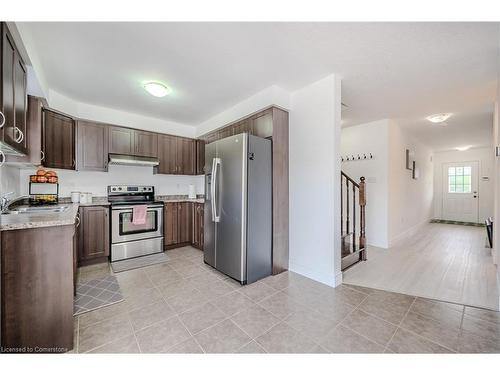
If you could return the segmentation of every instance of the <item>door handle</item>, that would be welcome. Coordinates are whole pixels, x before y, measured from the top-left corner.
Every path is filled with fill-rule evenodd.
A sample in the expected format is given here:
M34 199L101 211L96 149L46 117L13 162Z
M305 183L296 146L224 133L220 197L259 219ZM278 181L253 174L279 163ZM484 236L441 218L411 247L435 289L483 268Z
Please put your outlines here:
M215 170L213 170L214 180L215 184L213 185L214 197L214 203L213 203L215 208L214 213L215 222L220 222L220 215L217 210L219 206L219 201L218 203L219 196L216 184L218 180L218 172L217 172L221 167L222 166L220 158L215 158Z
M212 163L212 169L210 185L210 195L211 207L212 221L215 222L215 204L214 206L215 200L215 169L216 163L215 158L213 158Z
M19 144L20 143L23 141L24 137L24 135L22 131L16 126L14 126L14 131L19 133L17 137L15 137L15 142Z

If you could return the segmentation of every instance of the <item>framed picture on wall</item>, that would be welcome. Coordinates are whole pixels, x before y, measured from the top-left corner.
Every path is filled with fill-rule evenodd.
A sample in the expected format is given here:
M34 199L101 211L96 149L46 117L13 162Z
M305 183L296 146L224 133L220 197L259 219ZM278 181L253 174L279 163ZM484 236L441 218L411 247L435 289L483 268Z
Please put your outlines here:
M414 153L408 149L405 150L406 162L406 169L414 171L413 170L412 160Z
M416 166L416 162L414 160L412 163L412 178L416 180L419 178L419 170Z

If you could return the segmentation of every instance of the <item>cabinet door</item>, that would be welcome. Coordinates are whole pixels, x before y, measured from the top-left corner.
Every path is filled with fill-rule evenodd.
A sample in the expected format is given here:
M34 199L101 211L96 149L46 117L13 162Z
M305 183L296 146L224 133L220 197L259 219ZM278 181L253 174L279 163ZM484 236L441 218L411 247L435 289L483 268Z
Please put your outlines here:
M138 129L135 133L135 155L139 156L150 157L158 157L158 141L157 134L143 131L138 131Z
M108 126L91 122L83 121L78 121L77 126L77 146L78 150L77 155L77 170L103 171L107 171L108 161Z
M6 155L6 159L8 162L27 163L35 165L40 165L42 161L42 102L40 98L31 96L28 96L27 113L27 130L26 128L28 143L26 155L21 156L11 155Z
M196 151L195 142L193 139L181 138L177 138L177 158L178 174L191 175L195 175L196 165Z
M0 130L2 133L3 141L11 146L16 147L14 125L15 127L15 116L14 93L14 75L15 45L5 25L2 22L2 60L2 81L2 101L0 110L1 110L5 119L4 127Z
M198 204L199 208L198 214L199 216L198 220L199 224L198 228L199 238L199 249L203 250L204 242L204 204Z
M196 175L204 175L205 157L205 141L203 140L196 140Z
M44 110L43 115L43 148L44 156L43 165L50 168L69 169L75 169L75 155L74 151L75 131L74 119L48 110Z
M27 128L27 117L26 119L27 111L27 77L26 68L18 53L16 51L14 63L14 93L15 115L15 136L20 142L16 141L17 145L16 148L22 153L26 154L28 150L28 146L29 136Z
M267 110L262 112L251 119L250 130L250 134L254 135L259 137L266 138L272 137L273 129L273 125L272 110Z
M179 243L179 236L178 213L178 203L165 203L164 212L164 238L165 246L174 245Z
M193 246L199 249L203 249L203 205L198 203L193 203L193 217L192 240Z
M134 148L135 138L134 140L135 131L132 129L120 127L112 126L109 130L109 153L128 155L134 155Z
M158 135L158 151L159 165L156 171L161 174L177 174L177 141L176 137L167 135Z
M178 214L179 220L178 218L179 226L179 243L190 243L192 240L192 203L188 202L182 202L178 204Z
M101 206L93 206L89 207L80 207L80 216L81 222L80 226L81 230L80 235L80 261L109 256L109 208Z

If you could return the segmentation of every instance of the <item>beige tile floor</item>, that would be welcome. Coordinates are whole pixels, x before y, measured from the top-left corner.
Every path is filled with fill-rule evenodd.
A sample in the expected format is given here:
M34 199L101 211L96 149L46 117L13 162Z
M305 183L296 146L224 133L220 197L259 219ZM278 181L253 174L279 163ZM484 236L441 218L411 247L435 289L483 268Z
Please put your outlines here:
M253 284L243 287L203 263L202 253L191 246L168 251L171 261L162 264L116 274L125 298L123 302L75 317L75 352L83 353L331 353L395 352L399 353L500 352L500 313L355 286L343 285L334 289L291 272L269 277ZM90 279L109 273L109 267L94 266L80 271L80 278Z
M402 293L455 303L498 310L499 306L499 292L497 287L496 270L491 254L491 249L486 247L486 232L484 228L458 225L428 223L408 239L388 249L368 248L368 261L360 263L344 272L344 282L351 284Z

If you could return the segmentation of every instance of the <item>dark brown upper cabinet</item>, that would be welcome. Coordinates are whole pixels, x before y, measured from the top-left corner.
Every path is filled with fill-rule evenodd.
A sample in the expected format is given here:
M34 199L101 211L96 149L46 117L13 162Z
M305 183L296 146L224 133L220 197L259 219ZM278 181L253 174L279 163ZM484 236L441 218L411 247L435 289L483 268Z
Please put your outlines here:
M1 63L0 86L0 124L3 124L0 129L0 140L11 149L10 151L18 152L26 154L28 149L27 118L26 120L27 106L27 94L26 90L27 82L26 68L18 51L11 35L5 23L0 23L1 33L1 54L0 59Z
M273 120L272 109L269 109L258 114L250 119L249 129L249 133L258 137L267 138L272 137L273 133Z
M150 157L158 157L158 145L157 134L155 133L128 128L115 126L111 126L109 130L109 153L127 155Z
M178 174L177 157L177 137L168 135L163 135L159 134L158 137L158 151L159 165L157 168L157 173L164 174Z
M21 156L11 155L6 155L7 162L18 163L24 163L36 165L40 165L42 162L42 102L40 98L32 96L28 96L27 115L27 119L26 134L28 142L26 155Z
M196 140L196 175L202 175L206 172L204 172L205 160L205 141L201 140Z
M78 261L81 265L98 258L103 258L108 257L110 253L109 250L109 208L105 206L91 206L89 207L80 207L79 212L80 216L79 235L79 252Z
M102 124L80 120L77 123L77 159L76 168L77 170L100 171L108 171L108 143L109 126Z
M177 138L177 151L179 174L190 175L195 175L196 171L196 145L194 139L182 138Z
M196 172L196 145L195 140L186 138L160 134L158 137L158 149L159 165L157 168L157 173L164 174L175 174L194 175Z
M121 154L126 155L134 155L135 149L135 130L128 128L113 126L111 126L109 130L109 153Z
M74 119L65 115L45 109L43 111L42 137L43 161L43 165L49 168L68 169L75 169L76 165L75 154L75 123Z
M134 141L135 155L139 156L150 157L158 157L158 134L154 133L143 131L136 130L134 136Z

